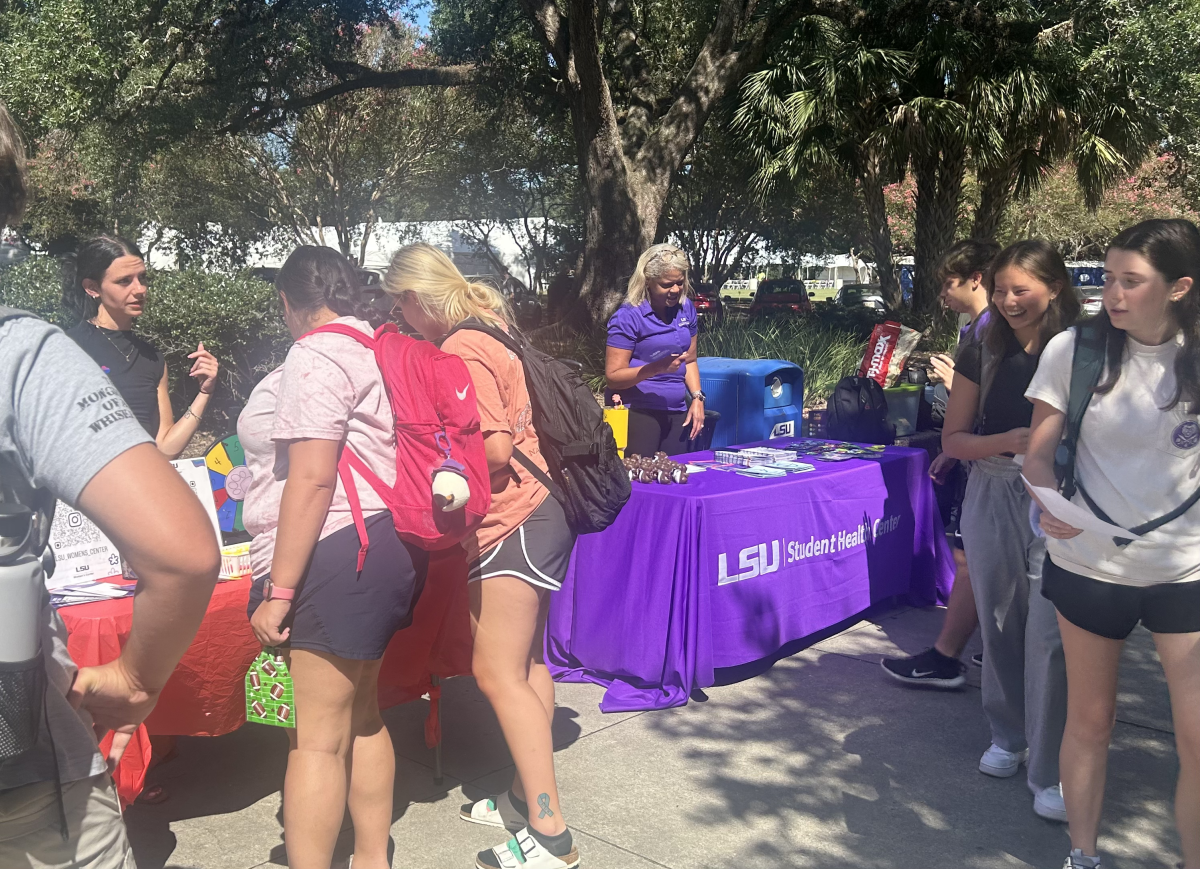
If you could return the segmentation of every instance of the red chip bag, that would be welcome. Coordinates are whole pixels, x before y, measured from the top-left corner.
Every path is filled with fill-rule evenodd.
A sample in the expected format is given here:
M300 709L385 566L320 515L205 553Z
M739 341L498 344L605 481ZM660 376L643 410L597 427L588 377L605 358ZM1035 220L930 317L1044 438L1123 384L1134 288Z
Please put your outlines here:
M884 388L894 385L900 374L908 357L919 341L922 334L892 320L876 325L871 336L858 371L858 376L874 379Z
M900 335L901 324L890 321L875 325L858 371L858 376L875 379L881 386L885 386L890 363Z

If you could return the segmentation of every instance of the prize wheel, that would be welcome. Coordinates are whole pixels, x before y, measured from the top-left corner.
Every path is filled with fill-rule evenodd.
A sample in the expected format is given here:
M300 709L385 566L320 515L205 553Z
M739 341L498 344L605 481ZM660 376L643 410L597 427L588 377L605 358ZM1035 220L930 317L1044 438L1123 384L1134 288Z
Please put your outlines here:
M226 534L245 531L243 523L243 502L251 483L251 473L246 466L244 453L237 435L233 434L213 444L205 453L205 460L210 476L220 529Z

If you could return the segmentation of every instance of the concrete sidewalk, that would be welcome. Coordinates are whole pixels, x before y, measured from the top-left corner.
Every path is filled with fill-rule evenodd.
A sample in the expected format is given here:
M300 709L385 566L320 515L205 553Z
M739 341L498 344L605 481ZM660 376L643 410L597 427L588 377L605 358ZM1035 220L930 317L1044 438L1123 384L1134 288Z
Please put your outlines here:
M662 712L604 715L597 710L602 691L590 685L559 685L555 728L559 780L564 806L587 869L683 869L805 867L824 869L979 867L1059 869L1069 846L1064 827L1037 818L1023 775L1004 781L978 774L976 763L989 741L978 693L978 670L971 669L972 686L960 692L915 691L890 681L878 667L880 655L917 652L929 645L942 619L940 611L906 609L863 622L783 661L755 679L707 690L709 700ZM286 736L273 728L250 726L223 738L180 738L180 758L150 774L172 795L160 806L134 805L126 816L140 868L239 869L286 864L280 825L280 791L286 759ZM472 867L475 851L502 843L503 833L458 821L458 804L506 788L513 770L494 715L469 678L450 681L444 688L445 781L437 786L422 731L427 704L418 702L386 712L397 755L394 837L397 869ZM1126 648L1101 845L1106 869L1169 869L1179 857L1170 804L1177 770L1166 687L1149 635L1140 630ZM337 853L348 854L352 843L348 822Z

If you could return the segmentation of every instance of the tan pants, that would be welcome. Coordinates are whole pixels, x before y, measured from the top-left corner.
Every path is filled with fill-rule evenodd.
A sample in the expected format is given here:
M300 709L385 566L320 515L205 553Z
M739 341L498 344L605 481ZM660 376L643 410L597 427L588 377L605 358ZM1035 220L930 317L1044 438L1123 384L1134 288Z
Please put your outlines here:
M9 869L24 867L31 869L137 869L128 843L117 796L109 775L102 775L63 785L64 805L68 824L69 840L63 841L54 786L52 782L39 783L0 793L0 868Z

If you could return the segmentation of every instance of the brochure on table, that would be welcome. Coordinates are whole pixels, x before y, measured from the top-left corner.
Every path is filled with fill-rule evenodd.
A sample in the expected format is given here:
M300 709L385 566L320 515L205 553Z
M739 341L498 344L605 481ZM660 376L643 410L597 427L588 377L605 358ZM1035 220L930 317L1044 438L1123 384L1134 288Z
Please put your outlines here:
M56 562L55 574L46 580L47 587L52 590L122 576L121 558L114 544L81 512L60 501L57 506L50 536L50 543ZM214 498L208 471L203 458L174 460L172 464L200 499L217 535L217 540L221 539Z

